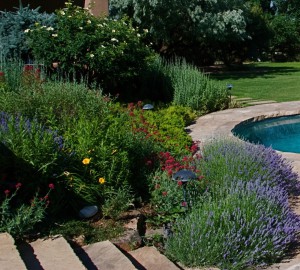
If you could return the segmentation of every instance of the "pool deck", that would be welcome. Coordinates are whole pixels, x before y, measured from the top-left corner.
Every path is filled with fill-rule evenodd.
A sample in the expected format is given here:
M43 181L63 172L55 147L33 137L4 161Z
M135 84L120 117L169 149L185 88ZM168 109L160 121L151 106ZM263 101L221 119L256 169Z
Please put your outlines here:
M215 138L226 137L233 137L231 131L235 126L241 122L249 119L260 120L272 117L300 114L300 101L276 103L257 105L248 107L229 109L208 114L198 118L196 122L188 127L187 130L195 142L196 140L200 141L204 146L206 141L207 142ZM300 252L296 252L297 255L293 258L271 266L265 269L269 270L300 270ZM283 152L279 152L282 156L291 162L294 170L300 174L300 154ZM300 207L298 204L294 209L295 212L300 215Z
M197 140L204 144L212 139L222 137L233 137L231 130L238 124L243 121L250 119L254 119L254 121L261 120L266 118L289 115L300 114L300 101L292 101L294 102L289 102L265 104L239 108L229 109L208 114L198 118L196 122L188 127L187 129L193 140ZM289 160L291 160L295 170L296 170L300 173L300 154L280 152L283 156Z

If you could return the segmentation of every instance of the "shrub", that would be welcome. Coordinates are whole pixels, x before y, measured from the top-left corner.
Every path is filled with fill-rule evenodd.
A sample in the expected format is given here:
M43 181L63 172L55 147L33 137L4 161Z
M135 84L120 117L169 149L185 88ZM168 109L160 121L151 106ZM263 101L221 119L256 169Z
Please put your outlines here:
M53 14L41 13L38 8L36 9L30 9L30 6L24 7L21 6L17 11L13 12L0 11L0 63L3 59L16 58L21 58L25 61L30 60L30 51L25 41L24 31L32 26L37 23L44 25L48 27L53 26L54 21L55 17Z
M242 269L256 265L273 263L284 256L289 248L296 240L300 228L299 217L294 214L289 206L289 195L296 191L299 192L298 176L292 170L291 165L272 149L267 148L231 139L219 139L204 145L203 158L196 163L196 167L200 168L205 176L207 188L206 196L195 205L187 216L179 219L174 226L174 236L168 239L166 251L169 256L189 266L216 266L228 269Z
M106 200L102 207L103 216L110 217L115 220L115 219L119 218L122 213L128 209L130 205L132 205L134 199L132 195L132 192L128 186L123 186L122 188L114 189L113 189L106 194Z
M17 183L15 187L17 189L10 195L11 190L4 190L5 197L0 205L0 232L7 232L12 235L16 238L21 238L27 233L32 232L36 224L42 221L45 216L45 211L49 203L49 192L55 187L51 182L49 185L49 190L47 194L43 197L39 198L37 194L33 197L30 205L23 204L19 205L12 205L12 200L16 204L15 200L18 192L21 186L21 183Z
M28 34L28 43L36 60L42 61L50 68L53 62L58 62L58 68L61 74L68 75L75 74L76 78L87 77L91 81L95 81L100 84L102 88L115 94L119 93L121 97L129 97L122 90L129 84L127 88L134 87L133 82L141 72L146 68L148 63L153 55L149 48L144 45L141 40L142 34L135 28L131 24L127 19L111 20L104 17L94 17L86 10L67 2L65 8L57 12L57 19L54 27L47 27L42 24L38 24L33 28L26 31Z
M14 175L14 179L19 181L24 177L33 180L27 184L30 186L35 187L36 184L33 179L37 177L41 185L42 178L39 178L43 176L43 181L47 181L46 179L50 177L57 172L54 168L59 161L61 157L64 144L62 137L57 134L57 132L50 129L47 129L35 120L32 121L25 117L19 115L15 116L2 112L0 116L0 139L2 143L13 155L7 156L3 159L9 159L14 168L10 173ZM23 162L30 164L30 168L22 167ZM1 164L10 163L7 161Z
M183 60L177 59L176 61L168 63L165 67L166 71L165 70L166 74L170 77L172 85L174 89L173 100L173 104L191 107L192 109L207 113L226 108L228 105L229 93L225 86L222 86L219 82L211 80L210 78L193 65L187 63Z
M294 214L288 207L288 201L286 192L277 187L271 187L259 182L249 184L247 187L232 188L229 192L228 196L220 200L211 200L205 201L200 205L192 209L191 213L184 218L178 220L174 227L174 236L168 239L166 247L167 254L173 258L180 261L186 265L193 266L215 266L225 269L244 269L247 267L255 265L262 265L275 262L283 256L290 244L295 242L300 223L299 217Z
M291 194L299 192L298 173L293 172L291 164L273 149L264 147L264 146L247 143L234 139L229 140L227 137L226 139L217 139L206 145L203 149L204 162L200 166L202 170L209 182L212 192L216 191L220 193L220 187L225 187L225 190L233 182L237 180L249 181L251 179L261 179L262 181L269 182L273 185L279 186L286 190Z

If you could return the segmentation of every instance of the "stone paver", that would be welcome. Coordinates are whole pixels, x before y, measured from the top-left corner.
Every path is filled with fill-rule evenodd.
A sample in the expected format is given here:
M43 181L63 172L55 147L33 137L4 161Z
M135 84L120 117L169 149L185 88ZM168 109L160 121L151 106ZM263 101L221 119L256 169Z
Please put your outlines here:
M246 104L251 105L256 105L265 104L276 103L276 101L269 100L265 100L261 101L254 100L252 101L246 102Z
M76 255L71 247L65 239L60 236L47 239L39 239L35 241L30 243L30 245L33 251L35 256L43 270L68 270L72 269L77 270L82 270L86 269ZM29 269L33 269L30 266Z
M179 268L173 263L160 253L156 248L152 247L145 246L145 247L137 249L138 250L131 251L128 253L132 256L147 270L159 270L157 269L166 270L177 270L181 269Z
M92 262L93 268L88 266L88 269L111 270L136 270L136 268L126 256L116 247L109 241L103 241L83 247L83 252L86 254L77 254L82 260L85 265L87 265Z
M1 233L0 236L0 270L14 270L12 269L19 270L25 270L27 269L24 263L21 258L19 253L15 245L14 238L13 240L12 236L7 233Z
M194 140L200 141L205 147L205 143L217 138L226 137L233 137L231 131L235 126L241 122L249 119L260 120L272 117L285 116L289 115L300 114L300 101L275 103L252 106L244 108L231 109L215 112L198 118L195 124L191 125L187 129ZM266 268L266 270L300 270L300 253L295 252L297 255L290 259ZM291 161L294 169L296 171L300 174L300 154L292 153L280 152L284 158ZM294 210L297 214L300 214L300 208L298 204Z

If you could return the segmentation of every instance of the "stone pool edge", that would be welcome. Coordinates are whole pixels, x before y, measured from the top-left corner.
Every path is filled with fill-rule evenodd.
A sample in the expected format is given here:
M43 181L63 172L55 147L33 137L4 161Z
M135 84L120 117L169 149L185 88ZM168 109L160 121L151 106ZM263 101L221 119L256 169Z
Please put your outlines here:
M300 114L300 101L291 101L293 102L288 102L265 104L246 107L229 109L215 112L199 117L194 124L190 125L186 129L194 141L199 141L203 144L215 138L224 137L235 137L231 131L236 125L244 121L251 119L254 121L262 120L268 118L283 116L295 115ZM285 152L279 152L284 157L291 161L295 171L296 171L300 174L300 154Z

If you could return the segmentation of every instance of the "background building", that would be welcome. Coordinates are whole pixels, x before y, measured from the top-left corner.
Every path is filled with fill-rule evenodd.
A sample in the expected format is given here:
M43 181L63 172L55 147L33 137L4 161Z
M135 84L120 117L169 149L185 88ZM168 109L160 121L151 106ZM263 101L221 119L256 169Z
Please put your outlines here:
M22 2L23 6L27 6L29 3L30 7L35 8L40 7L40 11L52 12L56 10L57 9L64 7L64 2L65 4L66 0L54 0L56 1L50 0L22 0ZM93 1L92 13L96 16L103 14L108 14L108 0L74 0L73 2L77 5L83 7L88 7ZM19 0L1 0L0 3L0 10L14 10L19 7Z

